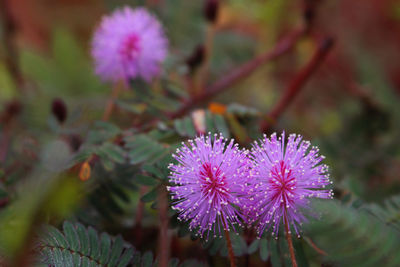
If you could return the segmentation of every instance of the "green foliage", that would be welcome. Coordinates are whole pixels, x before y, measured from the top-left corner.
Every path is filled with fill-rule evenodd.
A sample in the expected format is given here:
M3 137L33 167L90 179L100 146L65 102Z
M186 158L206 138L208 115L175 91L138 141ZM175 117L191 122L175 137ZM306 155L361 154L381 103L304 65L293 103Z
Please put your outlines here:
M160 219L159 193L168 185L168 164L175 160L170 156L181 143L202 133L221 133L227 138L235 138L241 146L249 148L251 140L260 137L259 124L269 114L258 112L271 110L293 80L300 66L311 55L318 44L315 38L301 38L292 51L259 68L252 74L243 76L214 100L222 105L214 109L210 102L195 103L191 84L200 83L207 87L237 71L242 64L273 48L278 38L305 25L305 20L318 17L312 24L334 22L339 25L346 25L350 9L355 7L358 15L350 27L328 27L333 35L343 41L313 75L307 85L272 123L268 132L276 131L297 132L318 145L332 171L335 195L339 202L317 204L311 212L324 216L304 225L304 238L293 239L298 266L400 266L400 199L399 195L383 201L387 196L399 193L400 124L395 59L390 53L399 47L393 33L397 26L390 23L399 17L399 5L382 1L332 1L305 10L294 1L257 1L239 0L221 1L220 17L216 25L209 24L204 17L203 1L173 0L121 0L109 1L81 0L46 5L45 1L32 1L30 8L13 7L19 26L15 57L9 58L8 41L12 40L1 24L0 73L0 266L14 266L35 245L37 230L43 224L59 225L65 217L78 223L65 222L62 231L49 226L40 240L41 266L155 266ZM94 74L89 49L89 29L94 29L96 23L85 25L91 19L75 20L74 8L80 13L93 8L94 18L123 5L145 5L163 22L169 42L169 54L161 69L160 76L149 83L139 79L130 80L128 88L120 88L119 95L109 98L113 85L101 82ZM189 222L178 221L176 212L168 208L172 253L186 259L195 256L212 265L221 266L227 262L227 247L225 238L210 236L207 243L189 230ZM250 258L250 265L291 266L282 228L277 241L266 235L258 240L251 231L236 229L240 235L230 234L238 263ZM186 62L198 45L212 46L204 67L206 74L190 72ZM52 114L51 102L54 97L62 98L68 109L67 121L59 123ZM114 101L115 105L109 121L98 121L108 100ZM21 111L9 117L6 101L13 99L21 105ZM172 258L168 266L200 266L205 264L194 260L183 262ZM24 85L19 88L11 64L13 60L20 66ZM71 25L44 23L54 14L72 21ZM187 103L194 103L181 117L169 119ZM87 180L80 180L79 169L84 165L91 173ZM122 233L125 239L146 253L140 253L120 236L114 237L106 233ZM366 37L355 34L372 25L374 30ZM391 31L379 31L381 22ZM327 255L313 248L314 241ZM305 7L309 4L328 1L305 1ZM381 40L369 40L378 33ZM204 254L196 254L204 245ZM344 13L337 17L335 8ZM71 8L56 10L60 5ZM391 39L383 39L387 33Z
M104 232L100 234L92 226L87 228L80 223L72 223L66 220L63 224L63 231L60 231L56 228L52 226L46 226L41 235L36 249L39 251L40 256L38 260L38 264L47 264L54 267L71 266L87 266L122 267L126 266L143 267L151 267L157 264L157 259L155 259L152 252L148 251L142 254L138 251L130 244L124 241L121 236L113 237ZM178 259L172 258L169 263L169 266L188 266L189 262L197 266L202 266L199 262L192 260L180 263Z
M62 266L93 266L121 267L126 266L134 259L135 251L133 247L125 242L120 236L113 238L106 233L99 234L93 227L86 228L80 223L73 224L67 221L63 225L63 233L51 226L47 227L46 231L39 244L39 248L42 262L55 267Z
M385 266L399 266L400 262L400 256L398 252L400 248L400 235L398 231L389 225L382 224L380 220L366 212L355 208L341 205L337 202L333 201L324 201L315 204L316 211L322 213L322 218L314 221L306 227L310 236L314 238L315 243L319 245L327 253L326 260L340 264L340 266L375 266L378 264Z
M151 164L156 162L163 157L170 153L169 147L161 143L147 135L141 134L136 134L138 135L128 136L124 138L125 145L125 149L127 149L128 153L129 162L132 164L137 164L145 162L148 164Z
M139 172L136 167L127 165L118 165L111 173L102 166L98 165L93 169L92 177L88 182L89 193L87 197L89 202L101 217L112 221L116 219L116 217L124 213L124 206L131 202L131 192L138 188L137 187L132 177ZM86 213L83 212L82 216L86 217Z
M400 232L400 196L398 195L385 200L383 206L373 203L362 206L362 209L364 209L369 212L380 220L396 229Z

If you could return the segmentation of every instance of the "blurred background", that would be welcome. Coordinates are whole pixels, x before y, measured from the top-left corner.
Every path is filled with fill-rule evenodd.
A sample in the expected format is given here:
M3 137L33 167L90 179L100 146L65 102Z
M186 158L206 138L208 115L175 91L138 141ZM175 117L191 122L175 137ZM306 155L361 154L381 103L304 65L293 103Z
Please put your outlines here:
M230 74L233 70L257 56L273 49L280 40L295 30L307 25L308 30L287 53L264 64L214 98L199 106L213 113L221 113L220 109L231 108L259 118L267 115L277 103L293 79L312 57L322 42L328 38L335 43L328 55L267 132L284 130L301 134L318 146L331 170L336 198L357 208L374 203L381 205L387 199L400 193L400 0L368 0L360 1L330 0L281 1L263 0L223 0L221 4L217 21L213 27L214 33L209 68L208 84ZM94 75L90 51L92 33L103 15L123 5L137 6L145 5L162 21L170 42L170 53L165 64L165 75L181 88L186 86L186 76L190 69L189 59L199 45L204 44L210 27L204 15L204 1L170 0L127 1L69 0L0 0L0 209L6 210L11 203L20 197L21 183L29 183L27 177L46 177L36 167L41 164L47 172L67 170L62 162L78 151L97 121L101 119L112 85L102 82ZM139 193L138 188L123 206L118 224L97 221L100 228L116 234L131 228L133 215L126 210L137 212ZM126 89L121 96L121 103L114 112L112 122L123 130L135 124L139 106L127 105L133 93ZM143 231L144 238L157 237L157 231L153 229L158 220L150 206L145 205L143 224L149 232ZM186 253L183 258L196 257L202 259L207 258L192 251L182 252L185 246L194 246L189 239L183 245L173 238L171 254ZM150 249L152 245L146 242L132 241L140 249ZM240 124L253 123L246 115L237 119ZM249 130L248 135L253 138L259 136L259 132ZM125 240L137 239L129 234L124 234ZM306 256L314 255L310 248L306 248ZM321 261L312 260L308 263L317 266ZM87 204L70 204L78 208ZM94 225L89 217L86 224ZM65 204L67 212L71 208L69 204ZM81 187L72 183L70 188ZM217 260L214 265L223 264Z

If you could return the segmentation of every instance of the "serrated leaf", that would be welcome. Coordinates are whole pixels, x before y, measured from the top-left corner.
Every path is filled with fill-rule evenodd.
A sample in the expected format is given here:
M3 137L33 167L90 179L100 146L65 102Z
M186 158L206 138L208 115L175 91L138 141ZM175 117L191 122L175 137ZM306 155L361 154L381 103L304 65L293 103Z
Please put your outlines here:
M220 133L222 133L225 138L230 138L230 133L229 128L223 116L218 114L214 115L214 123L216 130Z
M135 251L133 256L132 263L133 266L142 267L141 263L142 259L142 257L140 253L136 251Z
M147 104L143 103L127 103L120 100L117 100L116 103L120 108L138 115L143 113L147 108Z
M79 254L77 253L73 253L71 254L72 256L73 265L71 266L81 267L81 258Z
M62 253L63 259L63 264L66 266L74 266L73 259L71 252L68 250L64 250L60 253Z
M90 131L87 138L89 143L99 143L110 140L122 132L121 131L116 125L107 122L101 121L97 121L94 126L94 130Z
M103 233L100 236L101 241L100 242L100 252L101 250L99 261L103 264L107 264L108 262L110 252L111 240L109 236L107 234Z
M56 266L64 266L64 259L61 249L57 248L52 251L53 253L54 251L54 257L52 257L54 261Z
M277 241L276 240L272 240L270 243L270 254L272 266L277 267L283 266L281 265L285 263L282 263L281 260L280 255L278 251L278 247L279 245Z
M233 114L229 114L229 112L226 116L229 123L230 129L232 129L232 133L238 141L239 142L243 142L249 139L247 133L245 129L239 122Z
M113 245L110 254L110 256L108 264L110 266L116 266L118 262L120 256L123 250L123 241L121 237L119 236L114 240Z
M85 161L91 157L95 150L95 147L93 146L87 146L85 147L80 149L74 157L73 160L76 163L84 162Z
M178 85L174 83L171 81L163 80L165 81L162 81L164 86L163 87L164 89L170 93L171 93L176 96L182 98L187 98L188 96L188 95L187 91L182 88Z
M92 263L88 257L82 257L81 266L84 267L91 267L92 265Z
M304 267L308 267L309 265L307 257L303 248L303 245L301 241L299 240L295 240L297 241L293 242L294 247L295 251L296 259L299 266Z
M178 267L179 265L179 259L175 258L174 258L170 259L170 260L168 264L169 267Z
M236 256L240 256L246 254L247 252L247 245L245 241L242 236L235 234L237 233L232 233L231 235L232 245L234 252L234 253Z
M190 117L185 117L183 120L183 122L186 134L189 137L195 137L196 135L196 130L192 120Z
M143 164L142 169L145 171L161 179L165 179L165 175L160 171L161 170L157 168L153 165L144 165Z
M212 244L209 250L210 255L216 255L219 250L224 246L224 244L223 240L219 238L215 238L212 242Z
M107 233L103 233L99 236L97 232L90 226L87 230L80 224L73 224L69 222L64 222L64 235L61 233L54 230L54 227L49 227L53 236L58 235L68 246L68 243L64 240L66 235L73 235L73 231L75 228L77 236L76 236L78 243L83 245L76 251L71 248L57 245L58 246L52 246L46 242L48 238L41 239L41 247L40 252L43 257L43 261L55 267L68 266L105 266L110 267L121 266L126 266L129 262L134 251L133 247L123 241L122 237L118 236L113 241ZM84 248L88 245L89 243L89 248Z
M208 111L206 111L205 115L206 131L211 133L212 134L216 133L215 127L214 126L214 122L212 114Z
M257 116L258 114L258 112L256 108L245 106L237 103L233 103L228 105L227 110L228 113L236 114L242 116L246 115L253 116Z
M99 240L97 232L94 228L90 227L88 229L88 234L90 242L90 256L93 258L98 258L100 254L100 251Z
M126 138L126 142L125 146L130 149L129 153L130 163L135 164L141 163L147 160L149 161L153 161L166 152L166 150L163 145L145 135L139 135L132 138Z
M145 267L152 267L153 263L153 253L150 251L148 251L144 253L142 257L142 266Z
M188 225L184 224L185 225L179 225L178 233L178 237L183 237L191 233L190 229L189 229Z
M146 203L148 202L152 202L152 201L156 200L157 196L157 188L154 189L148 193L144 195L141 199L141 201Z
M260 241L259 239L255 239L250 245L248 248L248 254L252 254L257 251L260 245Z
M126 249L120 258L120 260L117 267L124 267L128 265L130 261L134 254L134 250L131 246L131 248Z
M97 151L101 153L101 155L104 155L113 161L121 164L125 162L125 152L122 148L117 145L110 143L104 143Z
M54 227L50 226L48 231L49 233L55 241L59 247L65 248L69 248L69 245L63 234L57 229Z
M90 253L90 243L88 234L86 230L82 224L78 223L76 225L76 231L79 237L81 246L80 251L85 255L89 255Z
M179 119L175 119L177 120L174 120L174 126L177 132L180 136L187 136L186 130L183 120Z
M105 170L109 172L113 170L115 167L115 163L108 158L106 157L105 157L101 159L101 162Z
M265 239L261 239L260 242L260 257L262 261L266 261L267 260L269 256L268 245L268 241Z

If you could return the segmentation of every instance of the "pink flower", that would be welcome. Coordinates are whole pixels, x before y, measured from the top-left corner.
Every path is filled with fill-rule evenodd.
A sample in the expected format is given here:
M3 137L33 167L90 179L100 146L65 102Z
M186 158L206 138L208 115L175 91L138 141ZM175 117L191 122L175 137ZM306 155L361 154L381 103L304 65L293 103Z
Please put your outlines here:
M237 224L241 226L241 219L243 219L242 210L246 210L250 203L248 192L248 185L250 163L247 156L248 150L239 150L238 145L234 143L233 139L228 142L222 135L215 137L207 136L208 137L201 136L193 140L188 141L189 147L184 143L174 156L178 163L176 164L170 164L170 182L172 185L168 187L171 197L173 201L172 208L178 211L178 219L185 221L190 221L190 226L191 230L197 230L202 237L206 231L208 237L210 230L216 235L221 235L222 229L230 230L230 226Z
M92 53L95 63L95 71L103 80L110 81L126 80L138 77L148 81L159 74L161 64L167 56L167 52L168 41L165 36L161 25L154 16L149 13L146 9L142 8L133 9L126 7L122 9L114 11L111 15L103 17L102 21L94 34L92 42Z
M307 219L302 213L309 208L309 198L323 198L328 199L332 198L333 194L331 190L325 189L331 183L329 179L328 168L325 164L320 164L324 157L319 155L317 146L310 148L310 141L302 141L301 135L291 134L286 144L284 132L278 139L275 133L268 139L265 135L263 140L259 143L255 142L252 151L253 164L252 173L255 185L254 202L252 213L259 235L272 225L273 230L273 234L277 234L281 222L287 220L289 227L294 229L297 234L299 234L299 225Z

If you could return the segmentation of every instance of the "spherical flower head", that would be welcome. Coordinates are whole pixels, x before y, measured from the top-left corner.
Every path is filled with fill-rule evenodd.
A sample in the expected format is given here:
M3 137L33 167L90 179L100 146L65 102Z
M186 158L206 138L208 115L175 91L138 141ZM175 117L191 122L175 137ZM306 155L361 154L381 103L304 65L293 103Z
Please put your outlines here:
M302 212L309 209L309 198L321 198L328 199L332 198L333 194L331 190L325 189L331 183L329 179L328 168L325 164L320 164L324 157L318 154L319 151L317 147L310 147L310 142L302 140L301 135L290 134L286 144L284 132L279 139L275 133L268 139L265 135L263 140L254 143L251 155L253 162L252 173L256 190L254 196L254 202L252 211L259 235L261 236L266 228L272 227L272 234L277 235L280 223L287 223L289 229L292 227L299 236L299 227L306 219Z
M173 201L172 208L178 211L178 219L185 221L190 221L190 230L197 230L202 238L206 232L208 237L211 231L216 236L222 234L222 229L230 230L235 225L242 226L243 215L241 211L249 207L250 202L247 188L248 186L250 162L247 150L240 150L232 138L229 142L221 135L215 134L214 136L201 136L182 144L174 156L178 163L169 165L170 171L170 182L172 185L168 187L171 197Z
M164 34L163 28L156 18L152 15L144 8L139 8L133 9L127 7L114 11L111 15L103 17L102 21L96 30L92 42L92 54L95 64L95 71L103 80L115 82L119 80L126 80L140 77L147 81L158 75L160 71L160 65L167 56L168 42Z

